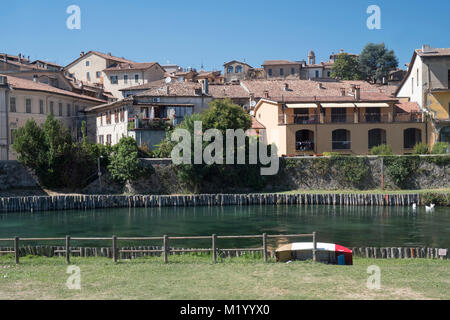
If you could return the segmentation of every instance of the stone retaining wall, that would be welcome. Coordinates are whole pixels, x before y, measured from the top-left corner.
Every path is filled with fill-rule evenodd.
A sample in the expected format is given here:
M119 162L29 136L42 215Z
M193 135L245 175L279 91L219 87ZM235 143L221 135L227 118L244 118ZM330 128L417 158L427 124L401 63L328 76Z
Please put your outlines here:
M136 195L132 196L116 195L88 195L44 196L22 197L0 198L0 212L27 212L73 210L98 209L108 208L149 207L192 206L264 205L281 205L290 204L313 205L334 205L357 206L410 206L414 203L421 206L421 199L420 194L393 194L389 195L377 194L206 194L202 195L170 195L166 196L156 195Z

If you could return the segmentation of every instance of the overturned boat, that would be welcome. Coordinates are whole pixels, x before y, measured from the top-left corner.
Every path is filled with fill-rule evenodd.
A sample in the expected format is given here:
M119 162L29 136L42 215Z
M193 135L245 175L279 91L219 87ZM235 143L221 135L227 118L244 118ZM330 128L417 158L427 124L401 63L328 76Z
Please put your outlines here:
M316 245L316 261L328 264L345 265L352 265L352 250L337 244L323 243L318 242ZM313 260L313 242L301 242L299 243L294 243L283 245L276 250L276 258L277 262L284 262L296 260Z

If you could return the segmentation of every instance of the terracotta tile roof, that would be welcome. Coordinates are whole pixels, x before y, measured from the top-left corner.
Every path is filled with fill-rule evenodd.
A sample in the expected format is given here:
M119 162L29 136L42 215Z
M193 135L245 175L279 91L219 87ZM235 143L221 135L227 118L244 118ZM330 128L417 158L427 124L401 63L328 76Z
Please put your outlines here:
M169 93L167 93L167 85L165 84L155 87L150 88L150 89L136 95L137 96L186 96L190 97L195 96L200 96L196 92L196 90L201 90L202 88L201 84L196 82L172 82L168 85L169 87Z
M36 60L30 63L32 64L36 64L38 62L42 63L56 67L60 68L64 68L62 66L55 63L42 60Z
M255 117L251 116L252 120L252 124L251 128L254 129L265 129L265 128L260 122L259 123Z
M156 62L150 62L148 63L121 63L116 66L111 67L104 70L102 71L108 72L113 71L117 71L136 70L146 70L158 63Z
M417 49L416 51L418 55L422 57L433 56L450 56L450 48L431 48L429 53L424 53L422 49Z
M232 63L237 63L245 65L249 67L250 68L254 68L248 64L247 63L236 60L231 60L233 61L226 62L225 61L224 66L228 65Z
M298 65L302 64L301 62L297 62L285 60L268 60L264 62L263 66L278 65Z
M245 80L240 83L250 92L254 94L256 99L265 97L264 91L268 91L270 99L279 99L283 97L287 100L292 98L297 99L313 100L317 99L326 100L339 100L353 98L347 94L354 85L359 85L361 89L361 98L374 99L393 99L392 94L395 90L397 86L379 85L374 85L364 81L338 81L334 80L322 81L300 80ZM341 97L341 88L345 88L347 96ZM288 91L285 90L286 84L288 85ZM321 83L321 88L318 87Z
M249 94L248 93L241 85L235 84L210 84L209 87L209 94L215 98L217 99L232 98L249 98Z
M106 101L99 99L90 96L82 95L66 90L56 88L46 84L34 82L35 81L14 77L6 74L3 76L7 76L7 80L9 85L14 89L19 90L26 90L43 92L62 95L80 99L87 100L95 102L103 103Z
M123 63L134 63L134 61L123 58L121 58L107 54L102 53L97 51L90 51L86 54L92 53L102 57L106 59L107 59Z
M395 104L395 107L399 109L400 112L408 112L406 113L415 112L419 112L421 111L419 105L415 102L400 102Z
M153 88L157 88L161 87L165 85L165 80L157 80L155 81L150 82L140 85L134 86L121 89L118 91L132 91L147 90Z

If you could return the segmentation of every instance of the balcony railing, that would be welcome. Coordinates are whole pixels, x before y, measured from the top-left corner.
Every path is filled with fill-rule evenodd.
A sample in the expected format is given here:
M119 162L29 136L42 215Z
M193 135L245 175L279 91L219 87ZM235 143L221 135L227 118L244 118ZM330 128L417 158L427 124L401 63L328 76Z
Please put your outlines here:
M374 113L367 113L365 114L360 114L360 118L359 118L361 123L382 123L391 122L388 114Z
M396 114L395 118L395 122L415 122L419 123L423 122L422 112L413 112L411 113L400 113Z
M315 115L283 115L283 114L279 116L279 124L315 124L319 123L319 116Z
M149 119L146 118L142 119L130 119L130 120L128 124L128 128L129 130L140 129L146 129L157 130L164 129L173 125L173 123L170 119L166 118L160 119L161 118L157 118Z
M343 115L328 115L324 116L324 123L354 123L355 121L354 115L352 114L347 114Z

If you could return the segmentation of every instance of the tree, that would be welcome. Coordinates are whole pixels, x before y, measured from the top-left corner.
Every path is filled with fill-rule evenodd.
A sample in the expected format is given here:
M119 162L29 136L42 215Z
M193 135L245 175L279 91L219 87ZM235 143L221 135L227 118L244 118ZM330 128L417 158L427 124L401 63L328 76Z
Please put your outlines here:
M393 153L392 149L390 145L383 144L376 146L372 147L370 151L370 155L375 155L382 156L393 155Z
M219 129L224 135L227 129L242 129L245 131L252 127L252 121L250 116L245 112L243 108L233 103L232 103L231 99L225 99L223 100L215 100L210 103L208 109L203 112L202 116L203 126L203 131L211 128Z
M139 153L137 145L135 140L131 137L124 137L120 139L119 143L113 146L113 151L110 157L110 164L108 165L108 169L110 173L112 178L117 181L123 183L129 180L134 180L139 178L148 172L140 160L138 155Z
M336 78L343 80L359 80L360 76L358 68L358 63L357 59L350 55L346 53L340 53L337 57L332 69L331 77Z
M97 160L100 156L104 157L104 165L107 161L109 152L108 148L98 145L88 143L86 139L83 139L83 143L74 143L68 131L60 121L49 115L42 127L39 127L33 119L28 120L24 127L19 128L16 132L13 147L17 154L19 162L34 170L41 184L46 187L61 187L78 188L83 187L88 183L90 178L97 175Z
M358 59L358 67L361 74L363 78L374 83L378 81L382 81L383 78L387 78L389 71L396 69L398 66L398 61L393 50L387 50L384 43L378 44L369 43L365 46Z

